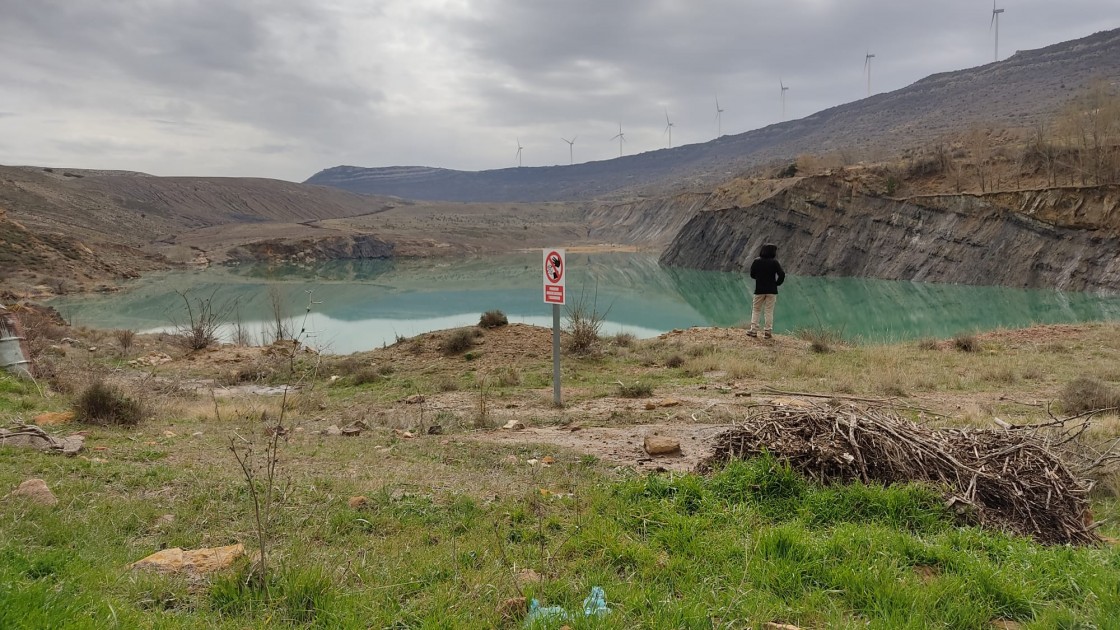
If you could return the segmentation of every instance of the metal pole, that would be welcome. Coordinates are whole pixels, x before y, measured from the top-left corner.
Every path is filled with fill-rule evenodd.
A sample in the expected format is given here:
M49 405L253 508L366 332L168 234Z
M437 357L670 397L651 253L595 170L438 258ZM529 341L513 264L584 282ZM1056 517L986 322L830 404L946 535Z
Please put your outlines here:
M560 361L560 304L553 304L553 336L552 340L553 362L553 401L555 406L561 406L561 384Z

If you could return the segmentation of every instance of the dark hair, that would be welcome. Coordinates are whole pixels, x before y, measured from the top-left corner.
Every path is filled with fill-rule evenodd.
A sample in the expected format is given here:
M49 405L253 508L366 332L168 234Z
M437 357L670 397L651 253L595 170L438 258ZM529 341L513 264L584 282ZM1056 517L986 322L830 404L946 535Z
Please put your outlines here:
M774 244L769 244L769 243L761 246L759 257L763 258L767 258L771 259L776 258L777 250L777 246Z

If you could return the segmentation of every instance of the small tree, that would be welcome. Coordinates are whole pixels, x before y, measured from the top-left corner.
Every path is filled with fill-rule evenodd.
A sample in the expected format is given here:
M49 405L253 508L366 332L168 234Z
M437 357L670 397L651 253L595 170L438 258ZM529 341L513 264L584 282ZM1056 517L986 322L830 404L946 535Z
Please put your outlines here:
M197 297L192 299L187 292L175 291L184 301L187 318L187 322L174 321L181 343L188 349L194 351L205 349L217 342L220 329L236 306L236 300L220 304L215 303L216 290L207 298Z

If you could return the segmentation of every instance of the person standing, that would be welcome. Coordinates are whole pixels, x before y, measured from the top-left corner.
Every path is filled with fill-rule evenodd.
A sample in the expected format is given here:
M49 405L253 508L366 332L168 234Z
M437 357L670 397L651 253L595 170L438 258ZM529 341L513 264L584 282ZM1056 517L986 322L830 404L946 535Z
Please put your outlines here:
M750 270L750 275L755 281L755 288L752 309L751 324L747 334L752 337L758 337L760 316L764 316L763 337L768 339L772 337L773 321L773 315L779 286L784 282L785 272L776 258L777 246L773 244L764 244L760 249L759 255L752 263Z

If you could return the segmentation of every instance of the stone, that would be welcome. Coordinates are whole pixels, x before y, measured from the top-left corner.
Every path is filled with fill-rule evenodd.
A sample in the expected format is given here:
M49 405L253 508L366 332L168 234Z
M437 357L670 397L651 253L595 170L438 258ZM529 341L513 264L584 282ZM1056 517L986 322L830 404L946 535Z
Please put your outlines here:
M44 480L36 478L26 480L19 485L12 495L25 497L30 501L44 505L55 505L59 502L57 498L51 491Z
M341 436L352 437L360 436L361 432L360 428L353 426L348 426L341 429Z
M348 503L349 507L356 509L364 506L369 504L369 499L364 496L354 496L349 498Z
M130 568L134 570L148 569L166 573L186 573L196 576L206 575L228 567L245 553L244 546L240 543L228 546L184 551L181 547L161 550L131 564Z
M662 455L679 453L681 450L679 439L655 435L646 435L644 441L644 448L647 453L651 455Z
M331 436L338 436L342 435L342 430L336 425L331 425L326 429L324 430L324 434Z
M439 424L428 427L427 432L430 435L439 435L443 434L443 427Z
M521 430L525 429L525 425L521 422L517 420L509 420L504 426L503 424L503 429L510 430Z
M678 406L682 404L680 400L669 398L671 399L666 399L661 401L660 406L663 407L673 407Z
M74 434L60 439L59 442L63 455L70 457L76 456L84 447L84 436L78 434Z
M425 396L418 394L407 396L404 400L406 404L419 404L425 402Z
M551 465L555 463L555 459L551 456L546 456L541 459L541 463L544 465Z
M646 402L644 406L645 410L653 410L657 409L657 404L652 402Z
M34 417L33 423L37 425L42 426L65 424L72 422L75 418L75 413L72 411L64 412L48 412L40 414Z
M539 583L543 581L543 577L531 568L525 568L515 574L515 580L520 588L528 584L535 583Z
M502 619L508 621L518 621L526 615L528 610L528 600L524 597L517 597L504 600L498 607L498 612Z

